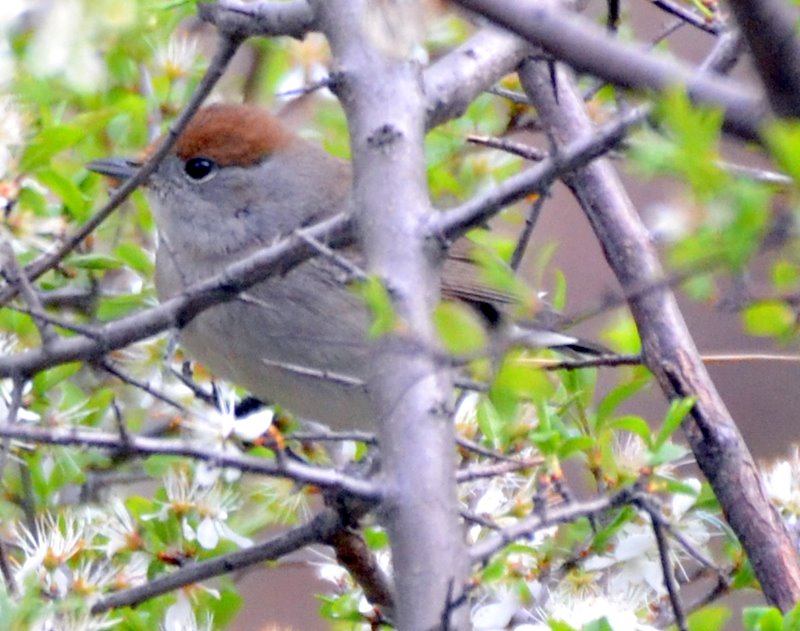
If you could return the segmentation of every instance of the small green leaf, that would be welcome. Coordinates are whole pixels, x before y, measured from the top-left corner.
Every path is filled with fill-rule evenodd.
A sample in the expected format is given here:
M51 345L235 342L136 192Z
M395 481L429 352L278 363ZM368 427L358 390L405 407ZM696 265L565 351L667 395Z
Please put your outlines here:
M397 320L390 294L383 283L375 276L371 276L365 281L357 285L356 290L365 302L372 316L372 321L369 328L368 335L369 339L375 339L387 334L394 330Z
M795 290L800 282L800 266L792 262L785 260L779 260L774 263L771 272L771 276L772 282L776 290L781 291L790 291Z
M465 355L475 353L485 348L487 343L486 333L476 312L465 305L451 302L444 302L437 307L434 313L434 322L441 340L446 350L455 355Z
M781 119L772 121L763 131L762 138L764 138L776 161L780 168L793 178L796 182L800 182L800 165L796 157L800 151L800 125L795 121Z
M116 296L100 299L97 309L97 316L99 320L106 322L120 318L146 306L149 301L149 294L123 294Z
M609 393L605 395L597 407L597 418L602 421L612 415L621 404L637 394L643 387L649 383L649 379L641 374L637 374L630 382L624 383L612 389Z
M706 607L689 615L688 620L689 631L717 631L723 628L725 624L731 615L730 609L725 607Z
M494 561L489 563L481 572L481 579L482 583L486 583L496 581L503 578L506 574L507 570L507 561L504 559L496 559Z
M648 466L656 467L668 462L672 462L684 456L688 453L688 449L680 445L670 442L666 442L651 451L647 459Z
M558 456L562 459L566 459L573 454L577 452L585 452L592 448L595 444L595 440L590 436L579 436L568 438L561 443L558 450Z
M676 399L672 400L661 427L654 442L654 447L658 448L677 430L681 423L694 406L696 402L696 397L688 397L681 399Z
M138 245L133 243L122 243L115 248L114 253L117 257L132 269L136 271L143 276L149 277L153 275L154 265L152 257L145 249Z
M366 544L372 550L378 550L387 549L389 544L388 534L384 529L378 528L366 528L363 533Z
M75 145L85 137L85 131L77 126L69 125L60 125L50 127L41 132L26 148L21 158L19 167L21 172L29 172L46 165L54 155Z
M34 391L38 394L45 394L62 381L74 375L81 369L81 362L74 362L60 365L38 373L32 380Z
M120 260L115 257L102 254L86 254L82 255L76 255L69 258L67 263L71 266L82 269L99 270L118 269L121 265Z
M631 506L627 506L618 510L618 511L610 523L596 534L592 541L592 549L599 553L603 553L612 537L623 527L636 517L636 512Z
M796 317L794 311L788 305L781 301L774 300L772 301L763 301L749 306L744 310L742 315L745 330L750 334L756 336L777 337L786 335L794 329Z
M583 631L615 631L605 616L600 619L593 621L588 624L584 626Z
M499 444L502 440L504 434L505 424L491 401L485 398L481 398L477 410L476 420L481 431L488 440L493 444Z
M178 466L185 461L180 456L162 455L156 455L146 458L143 462L143 469L150 477L159 478L164 476L171 467Z
M742 621L745 627L749 631L783 631L783 623L782 616L779 610L775 607L758 606L754 607L748 607L743 610L742 617Z
M784 615L784 631L800 631L800 602L796 606Z
M57 171L53 169L48 168L39 170L36 175L36 180L44 186L52 191L62 201L72 217L78 220L85 220L89 206L89 200L74 182Z

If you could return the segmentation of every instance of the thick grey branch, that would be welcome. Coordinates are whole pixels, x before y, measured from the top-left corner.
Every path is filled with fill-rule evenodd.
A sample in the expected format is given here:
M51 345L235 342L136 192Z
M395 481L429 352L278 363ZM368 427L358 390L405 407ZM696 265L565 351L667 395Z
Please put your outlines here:
M800 117L800 43L796 32L798 16L796 9L784 0L760 0L756 2L745 0L730 0L730 5L755 61L755 66L765 87L769 101L775 114L782 117Z
M747 139L756 139L767 112L764 103L753 95L755 91L752 86L739 85L730 80L698 72L680 62L664 58L611 38L599 28L581 16L566 12L549 3L533 0L456 0L459 4L486 17L519 35L578 70L588 72L616 85L637 89L651 89L661 91L682 85L696 102L724 109L727 129Z
M770 504L753 460L734 422L714 386L702 362L672 293L667 286L635 296L628 301L642 340L644 359L669 398L696 396L697 402L683 428L700 467L712 486L727 518L746 551L768 600L787 611L800 597L800 567L794 543L780 518ZM564 181L577 197L603 248L607 260L624 290L658 282L664 275L648 234L611 163L601 159L565 177ZM564 73L558 74L558 99L554 98L549 70L544 64L525 62L520 73L525 88L546 127L559 143L568 143L592 133L593 126L572 80Z
M426 102L427 118L426 125L430 129L448 120L462 115L473 100L482 92L488 89L501 78L510 72L514 71L530 48L529 44L520 38L495 28L485 28L474 35L466 42L437 61L424 72L424 91Z
M372 388L377 413L382 472L386 484L382 509L390 536L396 592L396 627L402 629L464 629L468 627L466 607L454 607L464 590L468 571L456 497L454 428L449 413L452 382L450 371L437 360L437 339L430 316L438 297L438 252L427 244L424 227L433 212L427 190L424 155L426 104L420 72L415 64L386 58L372 43L362 18L365 3L354 0L317 0L320 24L330 43L338 70L336 88L348 119L354 167L354 199L359 232L370 271L386 282L401 326L374 342Z
M272 1L264 1L255 3L238 0L217 0L214 4L198 4L198 14L201 19L215 25L220 32L243 38L259 35L264 36L277 36L284 35L301 39L310 31L314 30L314 12L306 0L297 0L276 2Z

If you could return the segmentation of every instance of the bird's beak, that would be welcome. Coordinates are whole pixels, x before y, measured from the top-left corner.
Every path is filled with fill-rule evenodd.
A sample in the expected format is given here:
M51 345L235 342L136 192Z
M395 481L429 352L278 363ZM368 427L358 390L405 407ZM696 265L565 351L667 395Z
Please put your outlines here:
M86 168L91 171L113 178L117 183L121 183L130 178L136 173L141 165L141 163L135 160L124 158L109 158L105 159L95 160L86 164Z

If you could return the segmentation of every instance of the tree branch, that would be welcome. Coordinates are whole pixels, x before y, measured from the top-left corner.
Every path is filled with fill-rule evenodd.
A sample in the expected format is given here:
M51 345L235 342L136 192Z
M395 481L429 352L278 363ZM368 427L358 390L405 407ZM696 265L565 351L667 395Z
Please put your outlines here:
M275 560L314 543L324 543L343 527L342 517L335 511L327 508L306 524L299 526L257 545L187 566L175 572L150 580L144 584L133 588L111 594L92 605L91 612L95 614L126 606L134 606L154 597L161 595L188 585L219 576L266 561Z
M781 0L760 0L756 3L745 0L731 0L730 5L754 59L756 69L766 90L768 99L775 114L781 117L794 118L800 117L800 44L796 32L798 16L794 7Z
M259 35L264 36L277 36L284 35L301 39L309 32L315 29L315 18L313 10L306 0L295 0L278 2L264 1L255 3L238 0L218 0L213 3L198 4L197 8L200 19L215 25L220 33L242 38Z
M204 461L213 466L236 469L244 472L290 479L305 484L334 489L368 501L378 500L380 492L376 485L368 481L352 477L332 469L323 469L285 458L272 461L247 455L224 452L217 448L197 446L188 441L160 439L129 435L123 440L116 434L60 428L43 429L19 424L9 425L0 425L0 438L55 445L91 447L113 451L123 451L130 456L168 455L183 456Z
M763 102L753 96L754 88L740 85L730 80L698 72L680 62L660 57L614 39L583 17L560 9L551 4L530 0L456 0L459 4L516 33L577 70L590 73L616 85L637 89L649 89L661 91L681 85L698 103L723 108L727 129L747 139L757 139L767 111Z
M697 396L697 402L683 428L700 467L710 482L731 525L746 551L768 600L786 611L800 598L800 568L794 544L782 521L770 504L754 462L734 422L714 386L701 360L672 294L667 287L630 298L629 304L642 340L644 358L669 399ZM609 161L602 159L563 178L578 199L602 246L607 260L625 292L632 287L648 286L658 282L664 275L645 228ZM525 63L521 72L523 85L546 126L560 143L569 143L592 133L593 127L573 82L565 73L558 73L558 101L554 98L549 70L542 64Z
M371 386L375 404L385 492L382 507L390 537L396 597L396 627L401 629L468 628L468 612L462 604L468 569L456 495L454 427L451 418L452 377L450 369L437 359L438 340L430 317L439 295L438 249L429 247L423 227L433 214L426 183L424 147L427 102L422 89L422 77L416 64L386 57L374 46L361 18L365 3L354 0L317 0L321 28L329 40L338 70L334 87L347 114L354 165L354 199L359 232L369 270L386 283L400 325L373 343Z
M183 293L151 309L92 329L92 335L59 339L46 346L0 358L0 377L30 376L39 371L55 365L72 361L96 359L111 351L151 336L173 327L181 327L203 310L221 302L236 299L239 293L268 277L285 272L316 254L316 249L297 234L229 266L219 274L189 288ZM350 219L344 215L337 215L302 231L319 241L344 245L351 239Z
M436 214L429 224L431 235L448 241L455 239L471 228L481 225L505 207L534 192L543 193L559 176L583 166L612 149L626 137L631 128L642 123L650 111L648 106L641 106L625 113L615 120L597 129L595 133L578 138L558 149L557 153L544 159L538 164L510 178L483 194L472 198L463 204L452 209Z
M426 126L430 129L463 114L476 97L492 86L505 75L514 71L531 48L527 42L504 31L494 28L485 28L474 35L466 42L444 56L426 69L423 75L427 117Z

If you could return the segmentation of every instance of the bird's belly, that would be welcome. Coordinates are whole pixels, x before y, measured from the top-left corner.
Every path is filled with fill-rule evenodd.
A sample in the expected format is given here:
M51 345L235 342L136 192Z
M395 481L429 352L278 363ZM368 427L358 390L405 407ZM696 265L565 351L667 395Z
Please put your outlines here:
M181 341L192 357L206 365L213 374L243 387L265 402L278 404L302 418L321 422L335 429L370 428L373 422L367 379L366 313L360 300L343 287L320 286L317 278L290 275L286 278L272 279L254 287L241 298L208 309L187 325L181 333ZM299 280L307 285L302 293L293 290Z

